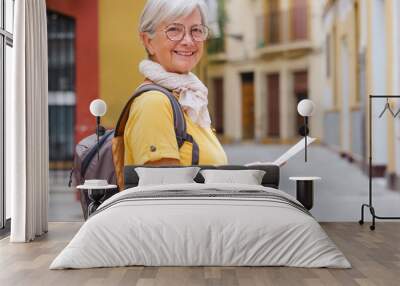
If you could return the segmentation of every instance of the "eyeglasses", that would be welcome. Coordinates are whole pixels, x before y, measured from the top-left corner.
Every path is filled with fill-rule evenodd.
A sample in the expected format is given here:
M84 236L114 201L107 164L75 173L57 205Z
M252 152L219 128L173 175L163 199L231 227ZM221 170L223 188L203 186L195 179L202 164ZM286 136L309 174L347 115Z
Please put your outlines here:
M168 39L172 41L180 41L184 39L186 32L186 28L183 24L175 23L168 26L164 29L164 31ZM190 34L193 40L197 42L203 42L208 39L209 29L207 26L203 25L199 24L201 25L195 25L190 28Z

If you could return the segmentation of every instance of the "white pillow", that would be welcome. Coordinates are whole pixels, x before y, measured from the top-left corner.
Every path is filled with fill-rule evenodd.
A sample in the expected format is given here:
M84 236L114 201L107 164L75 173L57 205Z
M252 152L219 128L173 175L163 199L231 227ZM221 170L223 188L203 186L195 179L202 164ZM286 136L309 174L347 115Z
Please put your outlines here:
M231 183L244 184L257 185L261 185L263 177L266 173L265 171L261 170L255 170L251 169L247 170L218 170L210 169L208 170L204 170L200 171L205 180L205 183Z
M154 168L138 167L134 169L138 175L139 179L138 186L155 185L174 184L195 183L194 179L200 169L199 167L189 167L173 168L175 167L167 168Z

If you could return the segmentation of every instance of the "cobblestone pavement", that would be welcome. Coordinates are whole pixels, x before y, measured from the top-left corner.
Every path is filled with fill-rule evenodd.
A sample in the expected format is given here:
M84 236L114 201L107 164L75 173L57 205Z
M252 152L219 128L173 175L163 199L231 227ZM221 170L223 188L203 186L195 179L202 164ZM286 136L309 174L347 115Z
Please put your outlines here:
M289 180L289 176L319 176L323 180L315 182L314 206L311 212L319 221L358 221L360 217L360 208L362 203L368 202L368 178L357 166L342 159L335 153L320 145L312 145L309 149L308 163L304 163L304 152L297 155L281 168L281 176L280 189L295 196L295 182ZM66 187L69 173L65 172L58 172L58 174L52 173L51 178L50 208L49 215L50 221L71 221L82 220L80 205L74 193ZM288 149L289 145L263 145L251 143L224 145L230 164L242 164L255 161L273 161ZM374 197L374 203L378 216L400 216L400 191L394 191L386 189L384 179L374 179L373 183ZM366 219L370 219L371 215L367 214Z

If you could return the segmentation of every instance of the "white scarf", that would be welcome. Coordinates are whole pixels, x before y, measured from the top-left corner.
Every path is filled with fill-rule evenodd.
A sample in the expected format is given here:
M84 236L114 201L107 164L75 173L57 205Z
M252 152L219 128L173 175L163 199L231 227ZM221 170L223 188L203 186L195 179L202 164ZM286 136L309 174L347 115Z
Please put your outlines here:
M179 96L179 102L183 110L185 110L194 123L198 123L201 127L206 128L210 127L211 121L208 109L208 88L199 80L197 76L192 73L182 74L168 72L159 64L150 60L144 60L140 63L139 68L140 72L147 78L156 84L173 91L177 92Z

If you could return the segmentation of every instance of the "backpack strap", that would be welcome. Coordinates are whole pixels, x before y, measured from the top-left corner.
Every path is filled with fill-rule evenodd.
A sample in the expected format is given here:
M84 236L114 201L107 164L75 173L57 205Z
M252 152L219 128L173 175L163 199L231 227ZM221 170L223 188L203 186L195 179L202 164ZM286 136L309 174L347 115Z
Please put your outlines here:
M190 134L186 133L185 140L191 143L192 143L192 165L198 165L199 163L199 147L195 140L193 138Z
M124 108L120 116L115 129L114 137L123 136L126 124L128 119L131 106L133 102L137 97L146 92L155 90L160 92L166 95L169 99L171 103L173 111L174 128L176 136L178 147L181 148L185 141L191 142L193 146L192 155L192 165L198 165L199 159L199 148L197 144L193 139L191 135L187 134L187 130L186 123L182 109L178 101L172 93L171 91L158 85L152 84L146 84L139 87L132 96L127 103Z

